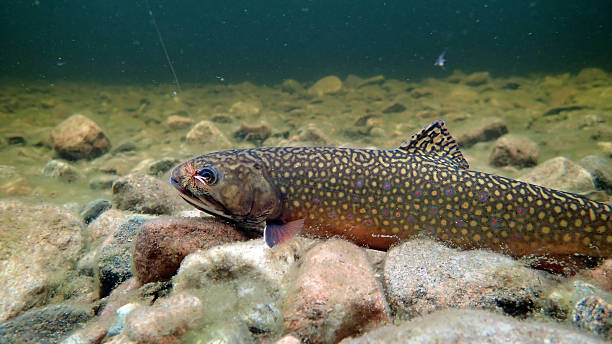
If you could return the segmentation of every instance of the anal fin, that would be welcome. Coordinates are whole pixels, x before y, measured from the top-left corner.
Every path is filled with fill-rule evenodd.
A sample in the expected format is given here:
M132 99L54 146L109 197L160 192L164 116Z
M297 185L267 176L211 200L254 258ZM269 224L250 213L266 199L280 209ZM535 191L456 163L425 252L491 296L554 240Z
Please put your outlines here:
M268 224L264 230L264 241L270 248L283 243L289 240L300 232L304 225L304 219L300 219L282 224L278 224L274 223Z

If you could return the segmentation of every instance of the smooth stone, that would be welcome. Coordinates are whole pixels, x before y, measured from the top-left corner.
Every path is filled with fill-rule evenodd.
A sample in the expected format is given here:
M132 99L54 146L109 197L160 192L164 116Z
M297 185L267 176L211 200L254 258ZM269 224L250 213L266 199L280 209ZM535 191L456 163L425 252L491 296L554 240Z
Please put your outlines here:
M536 165L539 157L539 150L536 143L525 137L522 137L511 134L506 134L506 135L499 137L496 141L492 152L490 156L490 164L497 167L507 166L509 165L519 167L530 167Z
M154 176L161 176L165 173L171 170L172 168L181 163L180 159L167 157L152 162L147 165L147 174Z
M110 201L103 199L98 199L90 202L85 205L80 212L79 215L85 224L88 224L99 216L104 212L112 208L112 204Z
M132 264L134 273L142 283L166 280L174 276L184 257L198 250L205 250L211 247L234 241L244 241L249 238L234 226L217 218L163 218L146 222L141 228L135 240Z
M175 130L187 128L194 124L195 122L194 120L188 117L177 115L172 115L167 118L166 123L171 129Z
M595 187L593 182L593 178L589 172L580 166L565 157L558 157L548 160L538 165L531 171L519 177L518 180L529 183L553 189L569 192L580 193L592 191Z
M40 173L44 176L55 178L68 183L71 183L83 178L84 176L78 169L72 166L68 163L58 160L50 160L44 167Z
M457 138L458 144L462 147L470 147L475 144L479 142L488 141L495 139L507 133L508 131L507 127L504 122L498 119L489 119L483 121L483 124L479 125L467 132Z
M248 116L254 116L259 115L261 111L261 107L258 105L248 102L238 101L231 106L229 111L233 114Z
M474 250L462 251L450 248L434 241L417 239L405 242L394 247L388 252L384 268L384 276L387 298L397 318L408 318L446 308L476 308L502 312L513 315L524 315L532 312L542 292L551 282L545 273L525 267L523 263L519 262L508 256L483 250Z
M343 85L341 80L336 76L332 75L323 78L317 81L313 86L308 89L308 93L316 96L320 96L337 93L342 90Z
M167 182L163 182L155 177L140 173L133 173L117 179L113 184L112 189L112 198L115 209L132 211L139 213L159 215L165 214L169 215L179 208L186 207L184 203L179 201L176 196L176 192Z
M463 80L465 84L472 86L479 86L488 83L490 80L490 73L488 72L477 72L469 75L464 78L466 79Z
M336 343L344 337L356 334L362 329L375 327L390 320L388 305L385 299L382 286L375 276L375 272L369 261L364 249L344 240L331 239L313 247L303 256L297 272L297 277L288 294L284 314L285 330L296 335L306 342L325 343Z
M80 114L75 114L70 117L59 124L53 129L52 134L54 145L54 149L59 156L68 160L91 159L99 156L107 152L111 147L111 143L102 130L97 124L90 119Z
M216 125L209 121L204 120L199 122L187 133L186 138L187 143L192 145L196 144L217 149L231 148L231 143L223 133L219 129Z
M578 163L587 170L593 176L595 187L598 189L603 190L611 194L612 194L612 162L608 159L602 156L596 155L590 155L583 158Z
M512 343L533 344L549 343L564 344L580 343L585 344L602 344L606 341L576 331L570 328L563 327L556 323L530 320L522 320L482 310L463 310L452 309L435 312L397 325L390 325L377 329L357 338L344 339L340 344L364 344L369 343L392 344L430 344L443 343L466 344L477 343L500 344Z
M256 145L261 145L271 134L271 130L269 125L265 123L262 123L251 125L244 122L241 125L240 129L233 133L233 137L239 140L250 142Z

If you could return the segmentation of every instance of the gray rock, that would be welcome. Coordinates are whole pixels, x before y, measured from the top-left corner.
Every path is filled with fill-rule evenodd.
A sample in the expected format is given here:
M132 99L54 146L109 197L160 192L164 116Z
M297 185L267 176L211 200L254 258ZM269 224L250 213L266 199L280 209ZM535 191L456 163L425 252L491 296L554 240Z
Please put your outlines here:
M69 333L93 317L93 308L86 306L79 306L67 304L60 305L52 305L26 312L9 321L0 324L0 342L5 343L37 343L35 344L57 343Z
M104 174L99 176L94 177L89 180L89 187L94 190L102 190L111 189L114 182L119 178L117 175Z
M507 133L508 131L507 127L503 121L496 119L485 119L483 124L476 127L465 133L457 138L458 144L463 147L470 147L476 143L485 141L489 141L497 138Z
M580 193L592 191L595 188L591 174L588 171L566 158L562 157L557 157L552 159L548 160L537 166L531 171L517 179L525 182L550 188L569 192Z
M507 134L497 139L493 150L490 157L490 164L497 167L507 166L509 165L519 167L530 167L537 164L539 153L536 143L525 137L521 137L510 134Z
M80 212L80 216L84 223L88 224L95 219L104 212L112 208L112 204L110 201L103 199L98 199L90 202L85 205Z
M171 188L168 183L163 182L156 178L143 174L137 173L133 173L120 178L114 182L112 187L113 199L113 203L117 209L131 211L148 214L170 214L180 206L184 206L184 203L178 201L176 195L176 191Z
M10 200L2 200L0 204L0 226L2 233L0 240L0 306L0 321L9 319L24 311L36 306L44 305L52 298L56 289L61 281L68 278L74 268L83 244L82 233L82 223L76 215L61 207L44 205L38 206L30 206L20 201Z
M167 157L159 160L154 161L147 166L147 174L154 176L160 176L167 172L177 165L181 162L179 159Z
M116 311L117 314L111 325L108 330L108 335L113 336L118 334L122 332L125 326L125 321L128 314L135 309L139 307L139 304L129 303L122 306Z
M590 330L591 331L606 338L607 340L612 341L612 304L608 303L602 298L594 295L590 295L582 299L575 305L571 315L572 316L572 320L578 327Z
M594 183L596 188L606 191L608 193L612 194L612 162L608 159L602 156L596 155L590 155L583 158L578 163L583 167L589 172L590 172L594 179Z
M136 144L132 141L126 141L122 142L114 148L112 149L112 153L115 154L115 153L128 152L135 151L137 148Z
M74 167L67 163L59 160L51 160L44 167L41 172L43 176L52 177L69 183L74 182L84 177L82 173Z
M131 267L132 253L133 243L141 226L148 219L144 217L132 217L125 222L112 234L106 239L100 248L95 259L95 271L100 283L100 296L105 297L118 285L132 276Z
M384 277L387 290L387 299L398 318L408 318L446 308L476 308L500 311L513 315L525 315L532 311L542 291L550 282L545 273L527 268L521 263L505 255L482 250L459 251L428 240L412 240L394 247L388 253L384 269Z
M409 343L414 344L428 344L443 343L466 344L476 343L501 344L511 343L534 344L548 343L565 344L581 343L586 344L602 344L606 342L599 339L553 323L515 319L511 317L480 310L447 310L436 312L401 324L382 327L357 338L344 339L340 344L364 344L368 343L393 344Z

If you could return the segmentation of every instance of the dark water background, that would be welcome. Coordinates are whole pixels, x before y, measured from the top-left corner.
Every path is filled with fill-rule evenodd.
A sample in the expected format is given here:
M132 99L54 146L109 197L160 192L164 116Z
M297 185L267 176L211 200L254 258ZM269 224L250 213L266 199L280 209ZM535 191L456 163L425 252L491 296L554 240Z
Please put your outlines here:
M288 77L310 82L330 73L344 77L350 72L364 77L379 74L402 80L444 76L456 68L468 72L488 70L495 76L573 72L585 67L598 67L612 71L612 1L473 1L360 1L352 0L316 1L278 0L258 1L148 0L181 82L216 83L221 78L230 83L248 80L257 83L276 83ZM145 0L123 1L39 0L5 1L0 6L0 75L11 78L85 80L119 83L144 83L171 82L172 78L151 19ZM448 48L447 72L436 68L432 63L444 48Z

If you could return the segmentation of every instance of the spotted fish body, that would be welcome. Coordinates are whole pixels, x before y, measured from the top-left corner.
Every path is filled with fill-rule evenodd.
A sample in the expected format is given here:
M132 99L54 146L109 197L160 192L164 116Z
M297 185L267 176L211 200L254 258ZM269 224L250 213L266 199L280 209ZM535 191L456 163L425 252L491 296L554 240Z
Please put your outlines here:
M267 223L289 223L303 219L303 232L321 237L341 236L362 245L384 250L396 242L419 235L430 236L462 248L488 248L518 256L533 254L567 255L580 254L597 257L609 257L612 251L611 207L573 194L549 189L502 177L467 169L468 165L442 121L436 121L394 150L378 150L323 147L273 147L226 151L207 154L180 165L172 172L171 181L189 203L207 212L225 217L249 228L262 228ZM251 193L253 197L243 200L241 208L224 198L242 191ZM208 185L193 180L203 170L214 172L216 180ZM221 192L213 187L237 182L242 184ZM243 209L240 215L235 209Z

